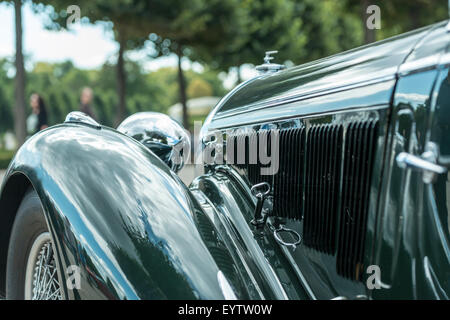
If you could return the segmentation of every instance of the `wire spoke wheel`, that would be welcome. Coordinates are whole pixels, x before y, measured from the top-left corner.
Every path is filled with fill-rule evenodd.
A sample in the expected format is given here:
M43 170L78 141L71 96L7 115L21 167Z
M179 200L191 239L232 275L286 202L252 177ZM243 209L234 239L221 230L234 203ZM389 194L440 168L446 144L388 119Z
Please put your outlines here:
M44 232L36 238L32 246L28 257L25 278L25 300L62 300L61 292L57 268L54 256L52 241L49 232Z

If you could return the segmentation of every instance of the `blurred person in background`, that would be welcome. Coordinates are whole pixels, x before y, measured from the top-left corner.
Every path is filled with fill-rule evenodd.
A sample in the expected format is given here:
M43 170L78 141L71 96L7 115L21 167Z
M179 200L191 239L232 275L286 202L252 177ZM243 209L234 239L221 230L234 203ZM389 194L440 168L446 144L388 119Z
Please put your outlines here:
M96 119L95 114L91 106L91 105L93 98L93 91L90 87L86 87L82 89L80 100L81 104L80 105L80 111L86 114L91 117L91 118Z
M30 105L32 109L32 113L30 115L27 120L27 130L30 135L34 134L48 127L48 121L47 112L44 101L40 95L36 93L33 93L30 98Z

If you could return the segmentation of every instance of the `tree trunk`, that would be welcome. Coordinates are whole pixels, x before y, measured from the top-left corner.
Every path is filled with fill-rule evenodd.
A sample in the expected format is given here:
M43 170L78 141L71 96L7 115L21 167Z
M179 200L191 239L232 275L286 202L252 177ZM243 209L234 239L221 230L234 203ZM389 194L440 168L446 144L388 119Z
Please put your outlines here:
M22 5L22 0L14 0L15 10L15 22L16 44L16 49L15 66L16 70L15 83L15 106L14 110L15 118L15 125L14 125L16 137L19 146L25 142L26 136L25 102L25 76L24 61L22 49L22 11L21 13Z
M368 16L366 11L369 5L371 5L371 1L369 0L362 0L361 3L361 14L362 22L364 30L364 43L367 44L374 42L376 39L375 29L369 29L366 24Z
M183 117L183 125L185 129L190 130L189 125L189 121L187 105L186 84L185 78L183 73L182 64L182 56L183 58L182 49L180 45L176 53L177 53L178 59L178 75L179 95L180 101L182 105Z
M410 29L406 31L418 29L420 26L421 28L419 16L420 8L419 6L412 6L412 7L409 12L410 20ZM450 6L450 3L449 4Z
M115 125L117 126L124 120L126 112L126 75L124 63L125 41L122 35L119 33L119 48L117 64L117 83L118 103L118 107L116 117L116 121Z
M239 85L242 81L241 66L237 66L237 84Z

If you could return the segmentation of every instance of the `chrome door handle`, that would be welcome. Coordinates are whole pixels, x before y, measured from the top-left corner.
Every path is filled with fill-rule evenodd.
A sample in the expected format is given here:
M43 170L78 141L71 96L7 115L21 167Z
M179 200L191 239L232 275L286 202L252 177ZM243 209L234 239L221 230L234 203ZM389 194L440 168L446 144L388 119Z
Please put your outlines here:
M405 152L401 152L396 159L398 165L402 168L409 168L414 169L418 171L429 171L438 174L444 174L447 170L446 168L435 163L424 159L424 158L413 155Z
M429 142L426 146L425 151L420 157L415 155L410 154L406 152L402 152L397 155L396 160L397 163L400 168L406 168L421 172L423 172L423 179L424 183L430 183L434 181L435 177L439 174L443 174L447 172L447 168L438 164L439 149L435 143Z

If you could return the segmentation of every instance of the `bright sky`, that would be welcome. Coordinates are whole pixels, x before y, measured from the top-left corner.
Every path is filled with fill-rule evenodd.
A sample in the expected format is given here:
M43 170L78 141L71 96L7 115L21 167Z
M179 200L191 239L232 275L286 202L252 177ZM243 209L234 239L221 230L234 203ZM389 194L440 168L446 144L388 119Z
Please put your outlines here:
M117 51L117 45L113 40L112 32L101 25L74 24L71 31L49 31L44 28L45 14L35 14L28 3L23 6L24 53L31 62L41 61L50 62L59 62L67 60L71 60L77 67L87 69L100 67L106 61L110 59L114 59ZM0 3L0 57L13 57L15 50L15 40L14 9L12 5L5 3ZM171 66L176 65L176 57L159 58L145 66L151 70L160 67L169 65ZM134 52L129 55L135 57L142 56L142 54Z
M29 4L25 4L22 11L23 19L23 26L24 52L27 62L26 67L29 71L35 62L39 61L48 62L59 62L71 60L76 67L86 69L99 68L107 61L116 61L117 44L113 40L112 32L101 25L74 24L71 31L49 31L44 28L45 14L35 14ZM12 5L4 2L0 4L0 58L13 57L15 50L15 40L14 9ZM168 66L176 66L177 60L176 55L151 60L149 58L144 64L144 68L149 71ZM142 61L145 56L145 49L138 52L128 52L128 58ZM202 67L198 64L193 64L186 59L183 63L183 68L192 68L197 71L201 71ZM233 83L235 78L232 74L223 79L226 87ZM247 78L253 76L253 70L244 69L243 76ZM80 16L83 16L82 7Z

